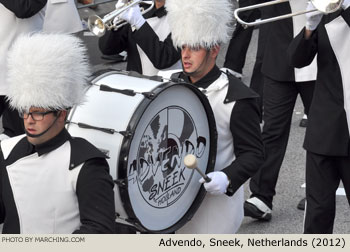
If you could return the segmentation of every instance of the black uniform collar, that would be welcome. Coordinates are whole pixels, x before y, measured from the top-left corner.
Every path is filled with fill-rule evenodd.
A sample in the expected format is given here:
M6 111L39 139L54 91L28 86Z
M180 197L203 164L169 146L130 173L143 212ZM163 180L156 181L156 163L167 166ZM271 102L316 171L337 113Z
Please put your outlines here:
M204 88L204 89L208 88L211 84L219 78L222 72L221 72L219 68L215 65L210 72L194 84L196 86L199 88ZM183 74L183 76L181 76L186 82L191 83L192 83L188 75Z
M151 11L150 11L143 16L146 18L156 17L160 18L166 15L167 13L165 8L163 5L162 7L158 9L157 10L155 6L154 6Z
M65 128L61 131L61 132L51 139L44 143L37 145L32 145L33 147L33 152L38 152L39 157L40 156L44 154L48 153L56 149L62 145L68 140L72 137L70 135Z
M159 18L160 18L166 15L167 14L166 10L164 6L160 7L162 8L156 9L157 10L153 13Z
M224 73L227 75L229 84L227 93L223 103L227 104L228 103L239 100L253 98L257 98L260 96L249 88L240 80L228 72ZM212 83L218 79L223 72L215 65L211 71L205 76L194 84L198 87L204 88L205 89L209 87ZM178 79L179 78L188 83L191 83L190 78L182 72L179 74L172 74L172 78Z
M260 96L248 87L239 79L233 75L228 71L226 73L229 82L228 91L224 101L225 105L227 103L244 99L254 98L258 98Z

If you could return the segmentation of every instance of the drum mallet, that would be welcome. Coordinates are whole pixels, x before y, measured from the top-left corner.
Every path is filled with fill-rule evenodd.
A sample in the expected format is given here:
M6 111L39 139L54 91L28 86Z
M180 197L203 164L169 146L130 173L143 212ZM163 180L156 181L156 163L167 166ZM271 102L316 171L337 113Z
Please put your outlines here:
M197 159L193 154L189 154L185 156L184 161L185 166L190 169L194 169L203 177L206 182L210 182L212 180L200 170L197 165Z

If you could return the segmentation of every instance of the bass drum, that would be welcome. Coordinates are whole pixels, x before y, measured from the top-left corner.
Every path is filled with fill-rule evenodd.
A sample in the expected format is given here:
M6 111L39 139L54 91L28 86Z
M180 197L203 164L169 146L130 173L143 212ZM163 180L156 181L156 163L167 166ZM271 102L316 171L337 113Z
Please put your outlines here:
M205 190L198 181L200 177L199 173L184 166L183 158L188 154L194 154L198 160L198 168L207 173L213 170L215 164L216 148L216 132L214 116L206 96L190 84L170 82L165 83L144 78L128 76L126 72L110 71L100 75L92 80L92 85L86 93L86 100L84 104L73 108L68 120L67 129L72 136L85 138L106 154L109 158L110 173L115 182L115 198L117 222L134 226L142 232L155 233L168 233L173 232L185 224L194 215L205 195Z

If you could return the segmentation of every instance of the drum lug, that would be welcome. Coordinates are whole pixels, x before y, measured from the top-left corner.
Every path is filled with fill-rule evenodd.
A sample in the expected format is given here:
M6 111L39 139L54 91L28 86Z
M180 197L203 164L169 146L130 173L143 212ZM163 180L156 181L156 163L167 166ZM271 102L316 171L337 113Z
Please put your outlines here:
M136 228L137 229L141 232L146 233L148 233L148 231L144 228L137 222L133 220L129 219L127 220L130 221Z
M118 179L114 180L114 182L118 187L122 188L126 188L126 184L124 179Z
M185 83L185 80L181 78L177 77L171 77L171 79L169 79L173 82L178 83Z
M155 98L155 93L151 92L143 92L142 95L143 95L147 98L152 100L153 99Z
M120 223L126 225L130 225L138 230L139 232L148 233L148 232L145 228L141 226L137 220L132 218L122 218L120 214L119 213L115 213L115 219L120 221L116 223Z
M132 136L132 132L128 131L118 131L118 133L125 137L131 137Z

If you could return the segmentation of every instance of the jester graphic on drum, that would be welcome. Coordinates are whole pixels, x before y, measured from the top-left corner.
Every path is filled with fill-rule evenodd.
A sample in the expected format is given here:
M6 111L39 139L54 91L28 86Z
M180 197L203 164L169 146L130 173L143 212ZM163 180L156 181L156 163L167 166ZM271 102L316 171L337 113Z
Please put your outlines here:
M194 154L197 158L201 158L206 148L206 140L203 136L199 136L192 118L186 111L179 107L172 106L164 109L154 116L145 130L141 138L137 156L129 168L129 174L128 179L130 183L137 183L144 200L152 206L158 208L167 207L173 204L184 193L192 178L193 170L186 169L183 163L183 159L186 154Z

